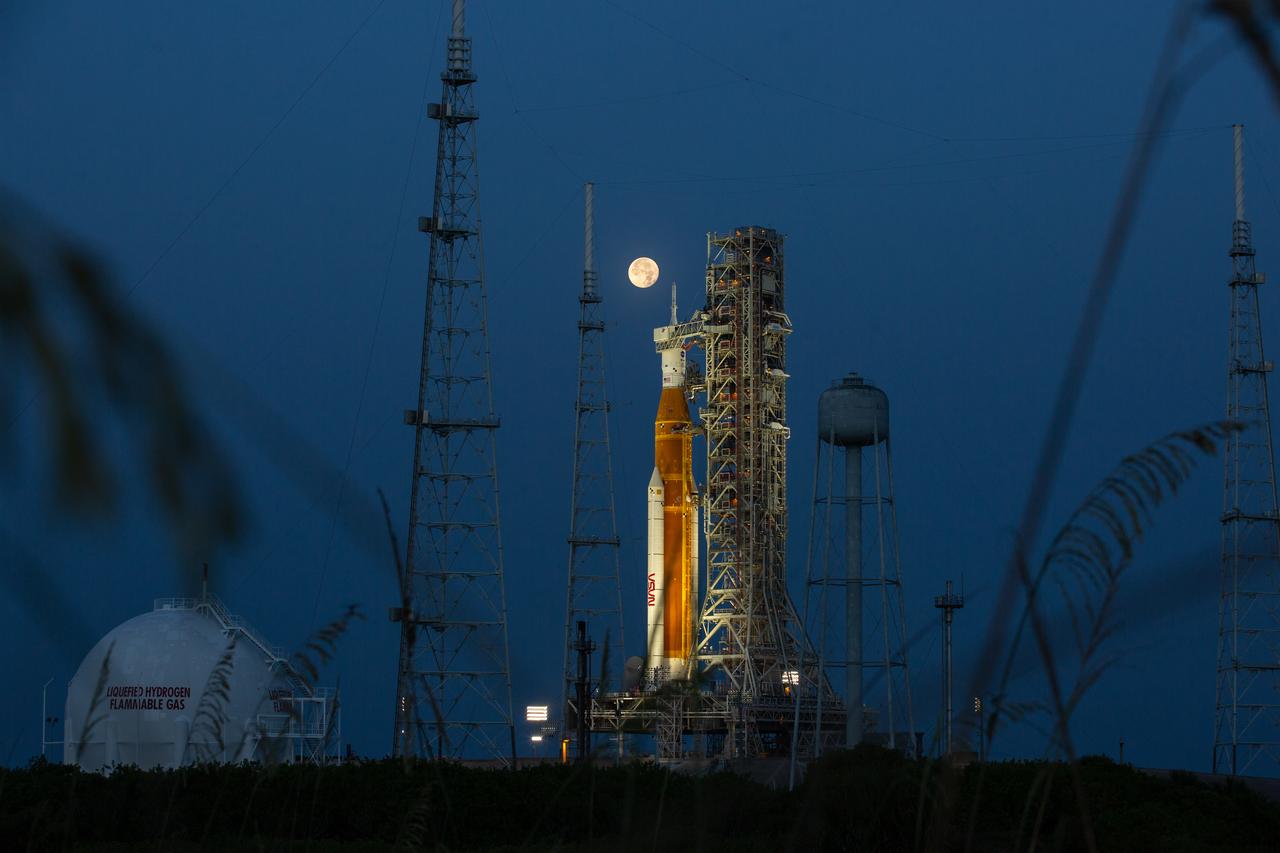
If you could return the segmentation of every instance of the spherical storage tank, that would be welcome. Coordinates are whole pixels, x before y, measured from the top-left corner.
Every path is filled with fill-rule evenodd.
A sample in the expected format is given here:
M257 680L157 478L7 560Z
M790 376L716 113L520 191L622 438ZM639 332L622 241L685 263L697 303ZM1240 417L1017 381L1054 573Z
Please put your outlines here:
M889 405L887 396L881 389L869 384L857 373L850 373L823 392L819 398L818 426L820 440L844 447L859 447L870 446L886 439L889 434Z
M293 693L288 665L211 596L196 599L161 599L152 611L127 620L103 637L87 655L69 684L65 710L65 763L77 763L86 770L99 770L115 764L171 768L196 761L236 761L259 758L264 738L288 716Z

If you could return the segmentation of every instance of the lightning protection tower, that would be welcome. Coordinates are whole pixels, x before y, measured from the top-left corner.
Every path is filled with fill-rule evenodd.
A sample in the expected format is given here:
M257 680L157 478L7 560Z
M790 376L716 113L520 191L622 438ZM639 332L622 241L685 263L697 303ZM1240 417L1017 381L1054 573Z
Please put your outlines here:
M455 0L440 103L429 105L428 115L440 123L432 216L420 218L419 229L430 236L425 324L417 408L404 418L415 430L406 559L402 579L402 606L391 611L401 630L393 747L394 755L455 758L483 755L514 764L515 750L495 445L499 420L493 408L479 205L476 133L477 112L472 94L471 41L465 34L463 0Z
M1234 129L1235 218L1232 231L1231 260L1227 419L1241 427L1226 439L1220 602L1213 771L1234 774L1273 772L1280 761L1280 533L1267 378L1273 364L1265 360L1257 289L1265 278L1255 270L1255 254L1244 208L1243 125Z
M562 699L565 734L583 729L577 723L591 710L579 708L576 625L587 622L602 649L614 649L619 657L624 651L622 605L619 571L619 538L617 532L608 416L610 408L606 393L603 310L594 263L593 220L593 184L585 183L585 224L583 288L580 295L578 379L576 400L573 481L570 508L569 554ZM576 746L579 757L589 754L590 744L579 741Z
M853 372L824 391L819 399L813 510L804 604L806 631L814 643L821 672L843 671L846 711L842 713L846 727L838 742L850 749L868 737L865 722L869 715L887 746L914 751L914 729L906 647L905 616L894 497L888 395ZM822 736L832 712L820 691L815 698L812 748L818 753L831 738ZM843 450L843 471L837 473L837 454Z

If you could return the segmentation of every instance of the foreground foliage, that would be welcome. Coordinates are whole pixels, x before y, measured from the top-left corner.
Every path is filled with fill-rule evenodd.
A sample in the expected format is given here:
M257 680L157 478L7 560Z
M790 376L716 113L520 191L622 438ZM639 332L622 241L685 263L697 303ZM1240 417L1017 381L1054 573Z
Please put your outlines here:
M120 768L107 777L40 762L20 770L0 770L0 834L9 849L322 850L759 850L1076 850L1082 839L1066 765L1035 762L998 763L955 770L936 762L910 761L885 750L865 746L852 753L833 753L812 766L803 786L794 793L774 790L733 773L681 776L639 762L620 767L579 768L545 765L507 772L440 763L360 762L335 767L203 765L170 772ZM1186 774L1160 779L1093 757L1079 764L1101 850L1268 850L1280 834L1280 806L1236 784L1208 785Z

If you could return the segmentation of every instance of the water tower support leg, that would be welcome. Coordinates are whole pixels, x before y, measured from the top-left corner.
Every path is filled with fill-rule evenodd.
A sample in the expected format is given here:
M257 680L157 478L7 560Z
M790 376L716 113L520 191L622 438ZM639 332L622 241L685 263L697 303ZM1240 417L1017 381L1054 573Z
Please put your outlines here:
M862 459L860 446L845 447L846 544L847 585L846 590L846 686L847 708L846 747L853 748L863 740L863 706L862 637L863 619L862 596Z

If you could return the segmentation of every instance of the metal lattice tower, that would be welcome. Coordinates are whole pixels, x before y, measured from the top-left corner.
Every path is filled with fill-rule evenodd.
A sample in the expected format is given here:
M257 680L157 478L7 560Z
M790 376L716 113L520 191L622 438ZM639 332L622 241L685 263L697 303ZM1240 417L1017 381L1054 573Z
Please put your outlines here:
M419 229L430 235L426 312L417 410L406 412L406 422L416 430L402 606L391 612L401 626L393 753L437 758L488 757L514 763L515 749L495 444L498 421L493 408L479 204L475 108L472 91L471 40L465 34L463 0L455 0L440 102L429 106L428 115L440 123L432 217L419 219Z
M625 651L619 564L620 542L617 531L608 415L610 408L606 393L604 340L605 326L594 261L593 226L593 185L588 182L585 186L584 272L580 297L578 378L575 418L574 464L570 514L569 552L562 704L566 733L571 731L578 715L574 686L577 677L574 626L580 620L587 622L602 648L612 648L619 657ZM589 752L589 744L577 744L579 755Z
M1222 524L1222 557L1213 772L1240 774L1261 769L1272 773L1280 760L1280 532L1267 377L1273 366L1264 356L1258 289L1264 277L1256 272L1250 224L1244 218L1243 125L1234 126L1235 216L1231 251L1230 310L1227 419L1242 427L1227 439Z
M770 228L742 227L727 235L709 234L704 330L706 404L701 413L707 444L707 479L705 489L706 585L696 658L721 685L729 702L727 754L740 756L780 750L790 738L794 703L788 692L805 642L786 585L787 498L786 493L786 447L790 432L787 425L785 344L792 327L784 309L783 237Z

